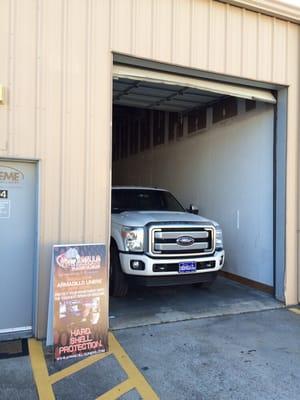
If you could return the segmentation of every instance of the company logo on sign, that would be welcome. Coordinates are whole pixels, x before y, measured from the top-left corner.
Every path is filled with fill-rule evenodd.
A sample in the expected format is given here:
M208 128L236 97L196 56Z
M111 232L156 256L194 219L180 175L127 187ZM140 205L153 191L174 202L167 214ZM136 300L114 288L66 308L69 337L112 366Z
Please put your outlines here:
M0 166L0 181L1 183L12 184L17 184L21 183L24 179L24 174L20 171L14 168L6 166Z
M185 246L189 246L193 244L194 244L194 239L192 237L188 236L181 236L183 237L179 237L176 241L178 245Z
M101 258L99 255L93 256L80 256L76 248L69 248L66 252L61 254L57 256L56 261L59 266L64 269L69 269L73 271L90 270L95 270L101 268Z

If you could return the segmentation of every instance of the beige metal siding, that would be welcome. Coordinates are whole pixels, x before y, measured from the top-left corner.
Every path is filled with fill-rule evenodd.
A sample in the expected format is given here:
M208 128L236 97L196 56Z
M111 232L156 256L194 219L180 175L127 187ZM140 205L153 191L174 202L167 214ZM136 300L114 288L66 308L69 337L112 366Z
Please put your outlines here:
M267 80L271 70L273 78L273 62L272 58L273 36L273 29L275 25L275 20L270 18L259 14L257 22L257 34L256 41L255 45L257 45L257 71L262 80Z
M297 266L297 250L300 243L298 239L299 225L299 183L298 179L299 159L299 142L298 138L299 132L299 91L300 87L299 74L299 27L292 24L288 25L287 39L288 47L284 50L287 51L286 66L286 79L289 84L288 95L288 114L287 123L288 127L287 150L287 181L286 200L287 204L286 217L286 230L287 234L286 241L286 304L295 304L300 301L300 273L299 263Z
M40 158L41 181L39 299L39 337L45 333L51 245L58 242L108 241L109 221L111 103L111 75L112 51L215 72L289 85L288 196L287 225L289 236L287 251L287 301L291 303L297 300L296 274L297 230L297 153L299 70L298 56L299 40L299 27L295 24L210 0L0 0L0 82L6 89L7 103L0 107L0 157Z
M226 16L226 6L224 9L224 4L218 3L210 3L209 20L209 27L208 36L209 38L208 69L213 71L218 70L225 70L226 64L226 23L227 23ZM199 30L198 35L199 39L201 38L201 27L202 26L198 25ZM199 41L199 45L201 43L200 39Z
M153 54L153 58L157 60L168 60L168 62L171 62L172 56L172 48L170 44L172 40L173 31L172 26L172 20L173 16L170 13L170 6L173 0L167 0L163 1L159 0L153 0L153 44L152 48Z
M240 34L243 38L242 47L242 66L241 75L254 79L259 79L259 71L257 67L259 63L258 56L258 16L256 13L250 12L244 10L243 14L242 23L242 30ZM270 71L268 71L269 80L271 76Z
M40 159L40 246L39 293L38 304L39 336L44 335L47 310L51 245L55 243L90 242L108 242L110 169L111 76L111 57L109 49L110 15L109 2L73 0L67 1L8 0L0 2L1 33L0 37L1 51L6 57L0 68L0 81L8 92L8 103L0 109L0 156Z
M10 83L9 79L10 61L10 50L9 31L9 27L10 23L9 18L10 15L9 10L10 0L3 0L0 5L0 54L2 54L2 60L0 63L0 84L4 85L8 85ZM6 154L8 145L8 108L7 104L0 106L0 154ZM7 92L5 97L7 98Z
M7 106L1 107L1 123L0 127L1 131L0 148L1 153L6 153L8 149L15 154L21 154L25 157L32 156L35 151L36 134L35 125L35 116L32 110L35 106L36 62L36 32L37 26L35 1L21 2L17 4L13 1L6 0L1 3L0 13L1 17L1 28L0 47L2 56L1 59L1 83L10 89L6 94L10 103L9 110ZM22 129L22 135L17 134Z
M190 60L192 65L197 65L199 69L208 69L208 55L210 46L209 37L210 15L210 7L207 6L207 2L197 1L191 1L191 19L190 23L191 31L191 56ZM199 36L199 26L203 27L202 28L201 36Z
M114 51L186 66L258 80L284 84L289 82L287 75L287 48L294 45L287 40L287 33L291 25L298 36L298 25L273 17L264 15L226 4L207 0L179 0L159 2L155 0L113 0L112 27L112 47Z

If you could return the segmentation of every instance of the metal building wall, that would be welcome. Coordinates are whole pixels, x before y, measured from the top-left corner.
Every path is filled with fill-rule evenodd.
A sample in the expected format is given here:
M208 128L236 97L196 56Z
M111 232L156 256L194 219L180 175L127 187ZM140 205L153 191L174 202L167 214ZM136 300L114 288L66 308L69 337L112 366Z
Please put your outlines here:
M290 72L288 64L291 49L293 61L297 50L298 30L297 25L240 8L209 0L112 0L112 46L113 50L138 56L157 60L230 75L235 75L256 80L284 83L290 82Z
M0 107L0 157L40 159L40 254L38 300L38 336L44 336L47 310L51 245L55 243L89 241L108 242L109 226L109 194L111 170L110 152L111 132L111 79L112 51L219 73L289 85L287 226L289 237L287 248L286 301L291 304L297 301L297 154L298 111L299 107L299 25L209 0L0 0L0 82L6 89L6 103Z
M7 100L5 105L0 107L0 156L40 159L40 254L38 300L38 336L44 336L47 317L51 244L56 243L107 242L109 221L110 153L111 91L111 57L109 49L109 1L57 0L0 0L0 53L6 57L0 61L0 82L7 90Z

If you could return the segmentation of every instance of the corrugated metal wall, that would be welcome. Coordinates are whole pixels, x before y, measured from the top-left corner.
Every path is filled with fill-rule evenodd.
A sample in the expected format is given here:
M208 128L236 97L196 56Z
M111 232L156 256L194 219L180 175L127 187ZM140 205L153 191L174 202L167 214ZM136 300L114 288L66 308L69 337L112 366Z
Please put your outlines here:
M39 303L38 310L39 336L44 335L48 295L51 244L61 242L106 241L108 237L109 215L111 104L111 75L112 51L215 72L289 85L288 202L287 224L292 237L288 244L287 302L296 302L296 280L297 184L297 150L299 71L298 53L299 47L299 27L295 24L209 0L0 0L0 83L6 88L7 100L5 105L0 107L0 157L36 158L40 160L41 179L40 242Z
M109 46L109 1L57 0L0 0L0 54L5 55L0 64L0 82L7 90L7 104L0 108L0 156L32 158L40 159L40 205L40 262L39 279L40 285L38 310L39 334L44 335L45 321L47 312L51 245L55 243L100 242L107 241L109 213L108 214L110 175L111 61Z
M257 80L285 83L289 81L289 72L288 67L289 51L297 47L298 35L298 26L281 20L214 1L202 0L112 0L112 48L117 51L166 62L233 75L241 76Z

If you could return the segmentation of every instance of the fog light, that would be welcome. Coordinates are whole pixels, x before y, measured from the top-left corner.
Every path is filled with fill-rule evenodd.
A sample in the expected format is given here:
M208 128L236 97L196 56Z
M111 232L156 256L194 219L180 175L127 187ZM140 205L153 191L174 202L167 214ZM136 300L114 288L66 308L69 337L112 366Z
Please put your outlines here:
M219 265L222 265L224 260L224 256L221 256Z
M143 270L145 269L145 265L143 261L137 260L132 260L131 259L130 264L131 269L136 270Z

